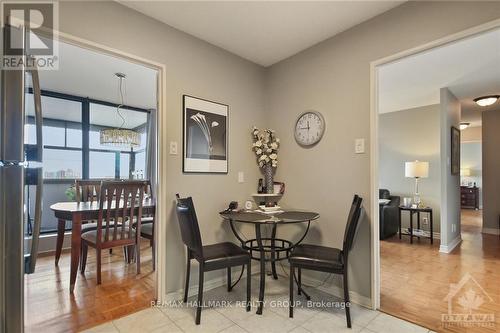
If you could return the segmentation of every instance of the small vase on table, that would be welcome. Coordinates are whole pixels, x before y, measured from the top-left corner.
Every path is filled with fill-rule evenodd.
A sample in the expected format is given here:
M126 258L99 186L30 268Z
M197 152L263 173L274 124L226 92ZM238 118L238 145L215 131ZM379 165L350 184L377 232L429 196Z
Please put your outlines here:
M273 194L274 192L273 170L273 168L271 164L269 163L265 165L264 170L265 179L266 189L266 193L269 194Z

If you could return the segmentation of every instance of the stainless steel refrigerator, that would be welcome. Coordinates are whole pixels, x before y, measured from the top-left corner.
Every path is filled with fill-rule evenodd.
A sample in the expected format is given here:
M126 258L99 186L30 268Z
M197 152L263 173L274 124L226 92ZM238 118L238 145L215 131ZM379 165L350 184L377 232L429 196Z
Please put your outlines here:
M43 150L42 139L42 121L40 87L37 70L23 68L14 70L6 70L2 67L0 83L0 321L0 333L24 332L24 315L23 311L24 295L24 274L34 273L36 263L41 221L42 193L42 154ZM27 119L25 108L28 100L34 103L35 115L30 116L36 127L36 145L25 145L25 126ZM26 36L23 26L16 27L6 26L3 32L3 43L7 42L6 33L24 40ZM37 196L32 200L28 200L29 194ZM30 202L34 202L34 207L30 207ZM2 44L4 51L6 44Z

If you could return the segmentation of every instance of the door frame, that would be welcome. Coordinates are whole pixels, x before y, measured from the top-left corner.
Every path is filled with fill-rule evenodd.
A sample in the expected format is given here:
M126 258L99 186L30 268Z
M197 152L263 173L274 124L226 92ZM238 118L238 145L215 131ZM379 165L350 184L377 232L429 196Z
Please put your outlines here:
M378 116L379 112L378 107L378 70L380 66L388 64L407 57L468 38L496 29L500 28L500 18L468 29L467 29L401 52L370 62L370 149L371 153L370 160L371 221L372 248L371 269L371 289L372 309L377 310L380 308L380 251L379 228L379 206L378 202L379 182L379 154L378 143L379 137Z
M103 54L115 57L156 70L158 74L157 81L157 101L156 143L156 181L154 185L156 188L156 211L155 220L157 221L155 227L156 252L155 289L155 301L164 303L167 292L166 269L166 257L167 249L166 244L167 232L165 223L160 223L167 220L166 194L167 156L165 147L167 122L166 98L167 94L166 89L166 65L150 59L145 58L132 54L98 43L59 31L55 31L60 41Z

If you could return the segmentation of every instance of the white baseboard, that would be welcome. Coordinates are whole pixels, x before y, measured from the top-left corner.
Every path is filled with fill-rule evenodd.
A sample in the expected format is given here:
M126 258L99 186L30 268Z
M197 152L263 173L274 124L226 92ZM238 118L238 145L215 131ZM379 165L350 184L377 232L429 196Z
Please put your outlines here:
M462 235L458 235L457 237L448 244L447 245L441 244L440 247L439 252L444 253L448 253L452 252L455 247L462 241L461 236Z
M337 286L331 285L321 285L323 281L308 277L303 273L302 276L302 283L305 285L319 285L318 290L339 298L343 298L343 289ZM353 291L349 292L351 302L370 309L372 308L372 303L370 298L361 295ZM204 292L223 286L227 284L225 277L219 277L205 282L203 288ZM184 289L180 289L176 291L169 293L164 298L166 302L178 301L183 299ZM190 297L198 294L198 284L193 284L189 286L188 296ZM241 274L238 272L232 276L233 281ZM258 264L254 268L252 264L252 271L254 272L260 268ZM246 279L246 275L245 273L240 282L243 283ZM288 283L288 278L280 275L280 278L285 279ZM258 273L254 273L252 275L254 276ZM287 294L282 296L287 296Z
M494 228L487 228L483 227L482 229L482 233L494 235L500 235L500 229Z

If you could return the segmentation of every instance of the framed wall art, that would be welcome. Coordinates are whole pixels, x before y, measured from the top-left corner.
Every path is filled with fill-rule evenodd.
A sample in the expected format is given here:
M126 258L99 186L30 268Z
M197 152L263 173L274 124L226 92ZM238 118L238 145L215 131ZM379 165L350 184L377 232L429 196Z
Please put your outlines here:
M461 134L459 129L455 127L451 127L451 174L454 175L460 175L460 136Z
M229 106L227 105L206 100L187 95L183 95L183 173L228 173L228 124Z

